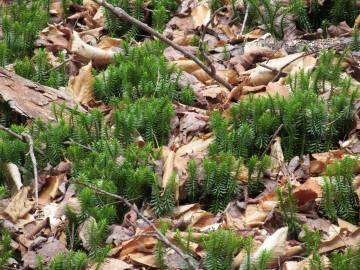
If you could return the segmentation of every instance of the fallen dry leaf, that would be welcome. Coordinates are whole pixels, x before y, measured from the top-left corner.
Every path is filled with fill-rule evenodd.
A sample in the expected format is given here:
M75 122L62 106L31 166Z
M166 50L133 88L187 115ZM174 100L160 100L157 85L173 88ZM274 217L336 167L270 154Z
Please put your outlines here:
M74 76L70 77L68 82L68 86L67 88L69 92L73 95L75 101L82 104L87 104L92 100L94 99L93 94L93 76L91 71L92 69L92 62L90 61L87 65L81 68L78 75L74 77Z
M293 192L294 196L296 199L298 203L299 207L304 205L310 202L314 202L317 198L321 198L322 194L322 192L321 185L313 178L309 178L305 183L295 188Z
M205 25L209 22L211 15L211 10L208 3L204 2L203 2L193 9L192 10L191 14L193 22L195 28Z
M249 85L254 86L261 85L265 85L271 81L276 75L276 73L269 69L261 66L258 66L255 68L242 73L249 75ZM279 70L285 66L286 66L282 71L286 72L290 72L293 67L299 62L303 60L300 57L305 53L296 53L294 54L279 58L270 60L265 63L268 66L276 70Z
M70 48L70 44L72 35L71 29L65 26L56 24L54 25L50 25L41 32L40 33L39 39L36 41L36 45L40 47L43 46L47 48L50 51L54 53L64 50L66 50Z
M8 181L8 185L12 188L17 192L20 190L23 185L22 182L20 171L17 165L13 163L6 163L7 175L8 175L7 179Z
M282 165L285 159L284 158L284 157L281 145L281 139L280 137L276 137L273 144L271 146L270 157L271 161L270 166L271 170L275 172L278 172Z
M34 206L34 202L32 202L28 199L28 195L30 190L30 186L25 186L20 189L17 194L13 197L8 205L4 211L11 219L14 223L15 222L20 218L24 217L33 207Z
M157 263L156 256L152 254L151 255L147 255L143 253L133 253L128 255L129 259L138 264L149 267L153 268L157 268L158 267Z
M66 175L62 174L61 175L53 176L51 176L46 179L46 183L44 187L42 189L40 194L39 195L39 203L43 205L45 205L55 198L58 192L59 185L63 182L66 181Z
M105 50L106 49L101 49L87 44L80 38L79 34L75 31L73 31L73 35L71 43L71 51L79 57L83 58L84 60L91 61L96 65L102 66L103 65L109 64L115 56L115 55L121 51L121 49L117 47L113 47Z
M251 256L253 261L255 262L259 260L262 254L265 250L271 253L271 257L268 263L269 264L276 262L284 255L285 255L285 250L287 242L288 231L288 227L284 227L279 229L274 233L271 236L267 237L263 244L257 249L255 253ZM239 269L240 270L248 269L247 261L244 261L241 265Z
M165 189L166 188L171 177L174 171L174 166L175 152L171 150L166 156L166 158L164 162L163 174L161 186Z

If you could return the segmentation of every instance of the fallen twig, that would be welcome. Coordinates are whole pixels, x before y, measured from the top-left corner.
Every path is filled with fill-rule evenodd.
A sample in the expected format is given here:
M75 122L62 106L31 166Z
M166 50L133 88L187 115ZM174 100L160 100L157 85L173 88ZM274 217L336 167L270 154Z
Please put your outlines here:
M33 167L34 178L35 190L35 202L37 208L38 206L38 176L37 165L37 161L34 152L34 148L33 141L32 137L28 134L27 133L23 133L22 135L25 139L29 145L29 152Z
M164 243L167 246L172 249L181 257L182 257L192 269L198 269L198 264L191 256L184 254L184 252L175 245L163 234L161 232L151 221L147 218L132 204L125 198L119 195L109 192L103 190L99 188L92 185L88 184L72 179L71 182L87 187L95 191L96 193L104 195L110 196L119 200L129 207L130 208L143 220L152 228L158 237L158 239Z
M218 13L226 8L226 6L222 6L214 12L208 22L203 26L202 27L202 31L201 35L199 48L202 55L203 56L210 67L212 73L215 74L216 72L214 65L213 66L212 62L208 56L205 51L204 42L205 35L209 26L213 21L215 17Z
M146 24L138 20L131 16L119 7L115 7L106 1L104 0L93 0L98 4L109 10L113 13L118 17L123 20L131 23L152 35L156 37L163 42L174 48L176 50L180 52L186 57L192 60L201 68L211 77L216 81L224 86L230 90L233 88L232 85L222 78L215 73L212 72L211 68L207 67L202 61L192 54L185 50L180 46L153 29Z
M240 36L242 36L245 29L245 28L247 21L249 13L249 5L247 5L245 13L244 19L240 33Z
M265 68L277 73L278 75L279 71L281 76L285 76L288 75L288 72L285 72L275 68L262 63L258 63L258 65Z
M28 143L26 137L24 135L20 134L18 134L14 132L10 129L0 124L0 130L2 130L9 134L11 136L25 143ZM39 149L35 148L34 147L35 151L44 156L45 155L43 151Z
M59 65L55 66L47 71L46 72L45 74L49 74L53 71L58 69L68 63L73 60L73 57L71 57L65 60L61 63Z

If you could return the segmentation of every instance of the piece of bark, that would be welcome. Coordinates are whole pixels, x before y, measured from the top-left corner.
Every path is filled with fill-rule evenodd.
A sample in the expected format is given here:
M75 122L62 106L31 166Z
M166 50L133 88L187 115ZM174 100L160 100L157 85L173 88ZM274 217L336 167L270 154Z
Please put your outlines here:
M73 108L77 105L73 100L70 95L65 92L35 83L5 69L0 67L0 101L8 104L12 110L24 117L33 119L38 118L46 122L55 120L52 108L54 104L60 105L64 103L66 107Z

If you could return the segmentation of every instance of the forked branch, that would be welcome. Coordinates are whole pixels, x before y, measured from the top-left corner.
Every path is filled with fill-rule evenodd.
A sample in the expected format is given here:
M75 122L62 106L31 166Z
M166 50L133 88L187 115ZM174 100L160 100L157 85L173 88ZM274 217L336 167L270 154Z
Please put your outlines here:
M192 60L201 68L211 77L216 81L224 86L230 90L234 87L220 76L219 76L203 63L202 61L192 54L183 49L183 48L152 28L146 24L140 21L129 15L129 14L119 7L116 7L104 0L93 0L93 1L107 9L111 11L115 15L122 20L130 23L145 31L153 36L157 37L160 40L180 52L186 57Z
M146 223L152 228L157 236L157 238L167 246L172 249L184 260L185 260L191 269L198 269L198 263L190 256L184 253L182 250L172 243L170 241L155 225L138 210L138 208L133 205L130 201L123 197L119 195L109 192L103 190L95 186L85 183L72 179L70 181L76 184L84 186L89 188L96 192L98 194L106 195L117 199L121 202L123 203L131 209Z

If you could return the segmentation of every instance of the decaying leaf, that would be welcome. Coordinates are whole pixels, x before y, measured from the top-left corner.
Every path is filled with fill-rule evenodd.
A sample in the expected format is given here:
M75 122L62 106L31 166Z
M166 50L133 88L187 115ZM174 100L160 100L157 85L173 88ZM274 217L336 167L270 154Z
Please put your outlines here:
M79 74L77 76L73 77L73 76L69 78L67 90L73 95L75 101L82 104L87 104L92 100L94 99L93 92L93 79L94 79L91 71L92 69L92 63L90 60L90 62L79 70Z
M46 183L41 192L39 195L39 202L40 204L44 205L50 202L51 200L55 198L58 192L59 185L63 182L66 181L66 175L62 174L61 175L55 176L51 176L46 179Z
M263 244L260 246L252 256L252 260L255 262L260 259L262 252L266 251L270 252L271 256L271 260L270 258L269 263L270 264L274 262L277 262L279 258L285 255L285 250L287 241L288 231L288 227L284 227L279 229L274 233L271 236L267 237ZM247 269L247 264L245 260L241 265L239 269L242 270Z
M26 186L20 189L16 195L12 198L10 203L8 205L4 211L11 219L15 222L20 218L24 217L33 207L34 206L34 202L30 201L28 198L30 187Z

